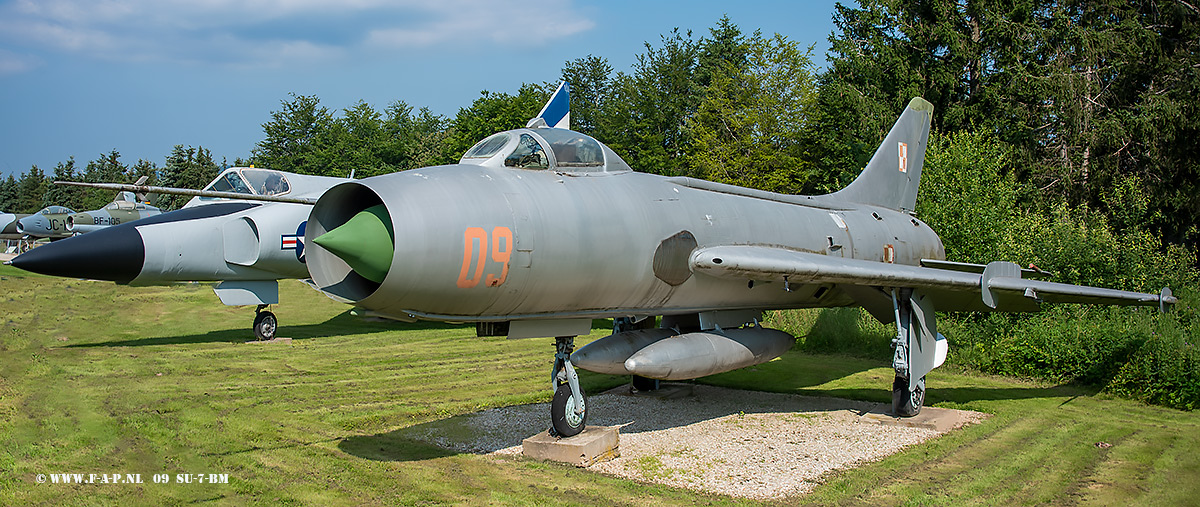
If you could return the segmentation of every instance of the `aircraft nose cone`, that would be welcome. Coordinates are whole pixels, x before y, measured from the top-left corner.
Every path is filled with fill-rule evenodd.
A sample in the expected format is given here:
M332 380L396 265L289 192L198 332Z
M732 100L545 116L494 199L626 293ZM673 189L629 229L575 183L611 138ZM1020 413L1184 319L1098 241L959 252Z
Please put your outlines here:
M345 223L313 239L314 243L324 248L343 260L357 273L362 277L377 283L382 283L390 268L394 253L394 234L390 217L384 205L379 204L358 213Z
M56 241L30 250L14 258L10 264L26 271L54 276L107 280L123 283L128 283L140 274L145 257L144 246L140 233L134 227L112 227L97 232Z

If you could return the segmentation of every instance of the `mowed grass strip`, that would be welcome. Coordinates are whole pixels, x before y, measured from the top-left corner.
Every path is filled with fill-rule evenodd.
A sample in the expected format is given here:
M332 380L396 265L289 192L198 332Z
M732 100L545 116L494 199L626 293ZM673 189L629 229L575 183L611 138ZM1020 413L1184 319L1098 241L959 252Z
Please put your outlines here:
M548 400L553 339L512 340L474 337L474 327L368 321L348 314L347 308L294 281L281 282L280 336L294 338L290 344L249 344L252 309L223 307L205 284L133 288L106 283L38 277L0 266L0 504L175 504L192 502L354 505L437 504L639 505L748 504L752 502L627 481L555 464L454 453L405 437L404 428L488 408ZM930 375L930 404L992 412L991 419L860 468L836 474L805 501L874 504L1119 503L1186 504L1200 492L1197 415L1100 396L1081 388L1055 387L944 369ZM710 378L703 382L742 388L887 401L892 373L885 361L791 352L776 361ZM142 473L144 484L37 484L37 473ZM154 473L228 473L229 484L153 484ZM583 373L584 388L592 393L625 382L623 378ZM578 340L579 345L608 333L599 321L592 335Z

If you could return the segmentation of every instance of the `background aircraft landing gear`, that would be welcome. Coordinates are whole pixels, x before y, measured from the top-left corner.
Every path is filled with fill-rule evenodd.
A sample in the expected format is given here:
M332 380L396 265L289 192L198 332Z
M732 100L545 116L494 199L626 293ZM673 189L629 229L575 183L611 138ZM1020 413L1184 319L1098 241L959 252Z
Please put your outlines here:
M579 434L585 428L587 416L586 401L582 390L579 386L577 374L569 359L574 347L573 342L575 337L557 337L555 361L552 373L552 380L555 392L551 405L551 427L549 431L552 437L569 437Z
M253 330L257 340L264 341L274 339L276 334L278 321L275 315L269 311L264 311L269 305L258 305L256 309L256 314L253 324Z
M919 414L924 401L925 393L925 377L919 379L917 387L911 390L909 388L909 379L905 377L896 376L893 383L892 390L892 414L898 417L911 417Z

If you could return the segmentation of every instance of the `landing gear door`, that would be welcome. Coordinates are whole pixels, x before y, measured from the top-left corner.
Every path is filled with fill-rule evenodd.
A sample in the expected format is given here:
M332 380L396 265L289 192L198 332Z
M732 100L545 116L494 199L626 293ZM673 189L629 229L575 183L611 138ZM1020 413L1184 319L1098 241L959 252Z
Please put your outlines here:
M948 349L945 337L938 333L936 327L936 318L931 298L918 291L914 291L911 297L912 318L910 325L908 354L909 372L908 382L910 390L916 388L921 378L944 362Z

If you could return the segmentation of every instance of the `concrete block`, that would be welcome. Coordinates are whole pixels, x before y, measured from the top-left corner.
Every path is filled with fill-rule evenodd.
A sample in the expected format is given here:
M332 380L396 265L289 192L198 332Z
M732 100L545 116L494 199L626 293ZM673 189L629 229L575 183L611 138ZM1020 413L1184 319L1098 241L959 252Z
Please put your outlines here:
M619 427L587 426L580 434L565 438L552 437L546 430L524 440L522 444L522 451L524 455L531 458L555 461L572 464L579 467L585 467L619 457Z
M970 417L971 412L933 407L923 407L918 415L911 417L896 417L890 413L890 404L879 404L876 408L867 413L862 415L862 421L884 425L922 428L935 430L939 432L945 432L977 421Z

